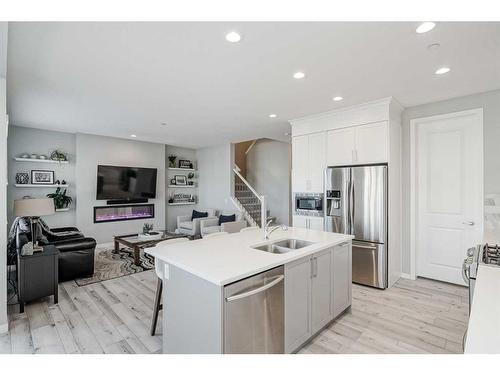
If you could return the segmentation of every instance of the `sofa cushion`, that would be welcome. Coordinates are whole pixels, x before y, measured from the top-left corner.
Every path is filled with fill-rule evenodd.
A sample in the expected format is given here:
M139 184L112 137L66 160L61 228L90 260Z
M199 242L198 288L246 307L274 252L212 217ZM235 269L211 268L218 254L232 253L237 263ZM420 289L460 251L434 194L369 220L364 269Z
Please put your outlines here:
M191 230L193 229L193 222L191 221L187 221L185 222L181 222L179 226L181 227L179 228Z
M221 225L222 223L231 222L237 221L236 220L236 215L234 214L232 215L220 215L219 218L219 225Z
M191 220L193 220L197 218L201 218L208 217L208 212L201 212L194 210L192 212L192 216Z
M213 233L220 232L220 226L212 226L208 227L205 227L203 230L203 235L205 235Z

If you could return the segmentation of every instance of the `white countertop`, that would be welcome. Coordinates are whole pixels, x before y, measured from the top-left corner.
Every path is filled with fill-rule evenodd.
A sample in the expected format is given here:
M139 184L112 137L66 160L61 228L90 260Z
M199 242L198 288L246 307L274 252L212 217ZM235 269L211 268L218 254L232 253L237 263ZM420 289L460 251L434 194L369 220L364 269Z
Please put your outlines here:
M479 265L474 292L472 307L468 326L467 337L465 348L465 353L478 354L500 354L500 267L484 265Z
M252 230L223 236L184 242L168 244L168 242L159 243L155 248L145 248L145 252L164 262L184 270L217 285L222 286L271 268L281 265L343 242L352 240L353 236L334 233L298 228L290 228L286 231L279 229L273 232L268 241L263 240L262 230ZM250 247L256 245L267 243L286 238L299 239L314 242L314 244L285 254L275 254L257 250Z

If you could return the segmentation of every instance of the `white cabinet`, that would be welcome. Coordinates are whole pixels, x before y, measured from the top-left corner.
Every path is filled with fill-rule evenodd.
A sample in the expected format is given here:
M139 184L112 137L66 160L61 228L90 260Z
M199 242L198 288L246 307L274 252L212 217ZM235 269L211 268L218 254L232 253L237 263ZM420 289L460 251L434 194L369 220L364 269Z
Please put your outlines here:
M379 163L388 161L388 134L387 121L384 121L376 123L332 130L328 131L327 160L327 164L330 166Z
M322 328L333 318L332 305L332 289L333 285L332 280L332 250L328 248L327 250L313 255L311 260L312 264L311 291L311 310L312 332L313 334L317 332Z
M328 166L341 165L349 165L353 164L354 160L355 140L356 136L354 128L345 128L328 131L327 140L327 162Z
M311 323L310 319L311 299L311 257L306 257L290 263L285 266L285 352L290 353L302 345L311 335Z
M314 192L319 193L323 192L324 171L326 166L326 132L322 132L309 135L300 136L292 138L292 188L293 192Z
M351 249L350 242L345 243L319 252L292 262L285 265L285 352L290 353L296 350L310 338L326 325L336 316L351 305Z
M352 261L351 242L348 242L338 245L333 248L332 260L333 268L333 285L332 289L333 293L333 317L336 317L351 305L352 295Z
M303 228L323 231L324 229L324 218L322 217L317 217L301 215L294 215L292 219L293 219L292 224L293 227Z
M356 127L356 136L355 163L360 164L367 164L372 163L387 162L388 158L388 142L387 121Z

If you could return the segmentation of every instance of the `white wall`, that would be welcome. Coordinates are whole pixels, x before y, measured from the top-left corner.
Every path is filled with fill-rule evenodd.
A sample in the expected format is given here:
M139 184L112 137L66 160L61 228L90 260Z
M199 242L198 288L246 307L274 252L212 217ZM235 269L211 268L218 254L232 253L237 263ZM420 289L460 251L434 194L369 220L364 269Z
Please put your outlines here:
M6 259L7 237L7 215L6 211L7 193L7 127L6 94L6 77L7 55L7 22L0 22L0 257L2 266L0 268L0 333L7 331L8 327L7 318L7 297L6 293L7 287L6 283L7 277L5 263Z
M170 231L176 230L177 225L177 216L186 215L190 215L196 206L169 206L167 202L166 207L166 228ZM168 168L168 155L177 155L177 160L190 160L197 169L196 154L196 150L192 149L178 147L167 145L165 145L165 163ZM175 193L182 193L198 195L198 189L184 188L167 188L166 201L168 201L170 194ZM177 175L183 175L187 176L188 172L178 171L169 171L167 168L165 183L167 187L170 183L170 179ZM198 173L195 171L195 178L193 179L196 186L198 183Z
M234 183L234 179L232 171L232 166L234 162L234 147L230 144L226 144L220 146L198 149L196 155L198 164L199 186L199 202L198 207L201 209L208 208L212 208L220 210L234 210L235 208L230 199Z
M76 134L76 193L78 198L76 216L76 223L79 229L86 235L94 238L99 242L110 242L115 234L137 233L141 231L144 223L152 223L156 229L163 229L165 225L165 148L164 144L158 144L82 134ZM137 220L112 222L93 224L93 207L106 205L106 201L96 201L96 182L97 168L98 164L158 168L157 183L157 198L148 202L155 204L155 218L147 220Z
M500 143L500 90L477 94L408 108L403 113L403 121L402 148L403 152L402 169L403 193L403 238L402 273L410 273L410 257L409 248L410 216L409 212L410 204L410 150L409 127L411 119L443 114L478 108L483 108L484 159L484 188L485 194L500 194L500 157L498 152Z
M290 195L291 145L288 143L267 139L260 139L254 146L247 155L246 163L247 165L247 180L259 194L266 196L267 206L270 211L271 216L275 216L278 224L283 224L290 225L290 205L291 199Z
M50 131L38 129L14 126L10 126L9 130L8 147L8 205L7 209L9 226L14 218L13 215L13 202L17 199L21 199L25 196L38 197L45 197L46 194L54 192L56 188L19 188L15 187L15 175L19 172L25 172L29 174L31 170L51 170L55 172L55 179L60 181L65 180L70 185L67 189L67 194L72 197L74 201L68 212L58 212L53 215L43 217L49 226L55 227L70 226L76 225L76 211L75 164L76 160L75 149L75 134ZM24 153L30 153L43 154L49 156L51 152L57 149L67 153L70 164L47 164L24 162L17 162L12 159Z

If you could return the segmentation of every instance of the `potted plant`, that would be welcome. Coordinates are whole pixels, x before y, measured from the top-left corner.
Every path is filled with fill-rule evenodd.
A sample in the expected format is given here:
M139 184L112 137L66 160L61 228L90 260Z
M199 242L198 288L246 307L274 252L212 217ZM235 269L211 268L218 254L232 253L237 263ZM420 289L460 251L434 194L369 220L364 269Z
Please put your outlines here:
M54 200L54 204L56 209L61 209L68 208L69 206L72 202L72 197L68 196L67 193L67 189L65 189L62 192L60 187L58 187L54 193L47 194L47 198L51 198Z
M175 168L176 166L176 162L177 156L173 155L169 155L168 157L169 163L169 167L171 168Z
M52 160L61 162L62 161L66 161L68 160L67 155L63 152L58 150L54 150L50 155L50 159Z

